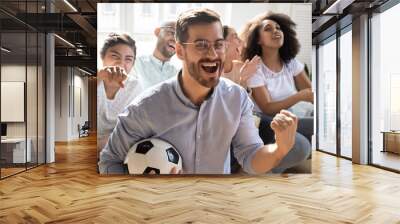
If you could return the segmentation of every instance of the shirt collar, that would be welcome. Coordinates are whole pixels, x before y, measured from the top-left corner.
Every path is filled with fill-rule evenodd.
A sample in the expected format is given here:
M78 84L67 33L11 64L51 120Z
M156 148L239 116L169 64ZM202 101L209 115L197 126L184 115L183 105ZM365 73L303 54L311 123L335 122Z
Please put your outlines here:
M180 82L180 81L182 78L182 70L180 70L176 76L176 81L174 87L176 93L179 99L187 106L197 109L200 107L196 105L191 102L189 98L187 98L183 92ZM219 84L218 83L217 87L213 88L210 93L208 97L206 98L204 102L205 102L212 99L216 94ZM221 79L220 80L221 82Z
M164 65L170 64L169 63L170 61L169 60L164 62L157 58L152 54L150 56L150 60L152 60L157 65L161 67Z
M176 94L183 104L194 109L198 109L199 107L191 102L189 98L187 98L183 92L180 82L180 81L182 78L182 70L180 70L176 76L176 81L174 87Z

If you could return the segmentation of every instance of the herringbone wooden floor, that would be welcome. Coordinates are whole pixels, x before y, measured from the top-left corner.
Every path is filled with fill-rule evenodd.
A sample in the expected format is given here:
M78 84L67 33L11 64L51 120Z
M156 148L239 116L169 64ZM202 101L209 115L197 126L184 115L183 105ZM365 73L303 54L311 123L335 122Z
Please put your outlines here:
M313 155L313 173L305 175L296 174L284 176L252 177L212 177L208 176L198 177L128 177L124 176L100 177L96 170L96 146L95 138L91 137L80 141L57 145L55 164L46 165L0 181L0 223L179 223L374 223L400 223L400 175L367 166L352 165L350 161L339 159L316 151Z

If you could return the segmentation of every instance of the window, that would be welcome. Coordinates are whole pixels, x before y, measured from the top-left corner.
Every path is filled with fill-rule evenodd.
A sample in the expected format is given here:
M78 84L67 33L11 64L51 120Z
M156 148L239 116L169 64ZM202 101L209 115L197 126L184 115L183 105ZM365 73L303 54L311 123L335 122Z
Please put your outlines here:
M150 16L152 15L152 11L151 6L150 4L143 4L142 7L142 15L145 16Z
M395 74L390 74L390 105L389 103L390 109L389 108L390 118L389 116L390 123L390 130L400 130L400 101L398 97L400 93L400 73L393 73Z
M372 123L371 127L372 153L371 155L373 164L397 170L400 170L400 155L387 151L384 147L383 132L394 130L400 130L400 102L399 98L400 92L400 70L398 56L400 49L398 42L400 38L400 34L396 28L399 20L400 22L400 4L399 4L379 14L375 14L371 19L372 39L371 54L371 100L370 98L371 109L370 114ZM400 141L396 141L396 147L400 148Z
M192 3L192 7L195 8L199 8L203 7L203 4L201 3Z
M319 67L317 73L318 71L318 121L319 119L318 126L319 133L318 138L318 149L328 152L332 153L336 153L336 43L335 36L333 36L325 43L319 46L318 51L318 63Z
M120 29L121 25L121 22L118 16L121 12L121 8L119 4L111 3L108 4L98 4L98 12L99 10L97 21L98 19L98 23L102 25L102 32L108 32L106 33L112 32L116 32L114 31Z
M175 16L176 16L178 7L178 5L174 4L170 4L169 7L169 14Z
M22 26L21 27L4 25L0 31L0 46L2 47L0 51L0 82L1 98L11 95L15 95L17 103L22 100L18 107L14 107L17 111L13 114L9 107L5 100L1 100L0 109L1 113L8 116L2 116L0 123L7 129L2 131L2 137L0 147L0 179L18 173L45 163L45 119L45 60L46 56L45 47L46 41L45 34L41 33L37 30ZM26 3L20 3L20 7L25 10L20 14L29 13L34 13L41 10L39 6L45 2L36 1L35 3L31 2L27 5ZM14 19L0 12L0 17L8 20L13 21ZM11 116L11 119L6 119L11 115L19 115L23 116Z
M116 12L115 5L113 4L104 4L103 13L105 15L114 15Z
M351 25L348 31L341 35L340 40L340 136L340 151L342 156L350 158L352 157L352 36Z

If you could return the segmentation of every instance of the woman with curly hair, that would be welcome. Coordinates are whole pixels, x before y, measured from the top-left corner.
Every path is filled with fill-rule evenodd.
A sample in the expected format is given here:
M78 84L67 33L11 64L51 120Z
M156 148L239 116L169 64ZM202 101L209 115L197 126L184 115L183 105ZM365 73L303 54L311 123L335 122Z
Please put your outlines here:
M223 28L223 37L227 43L226 54L224 65L224 70L223 77L230 79L245 88L251 96L251 92L247 85L249 79L254 76L261 62L261 58L257 55L254 55L251 60L247 59L243 63L240 59L243 43L241 39L238 36L234 28L226 25ZM272 173L282 173L287 169L295 166L299 164L309 156L311 149L311 145L301 134L297 133L295 139L295 144L291 151L288 153L278 166L272 169ZM256 125L259 129L259 134L265 145L266 144L270 144L275 142L274 136L274 132L271 128L270 125L272 121L272 117L264 116L255 116L255 121ZM240 168L240 166L232 155L231 160L231 165L232 173L236 173Z
M253 58L256 55L260 56L262 62L256 73L248 80L247 84L252 90L252 96L255 103L255 111L263 116L272 116L284 109L292 110L292 112L303 110L306 118L300 118L298 131L304 135L311 141L311 137L313 133L313 120L312 116L313 102L313 92L311 89L311 83L304 69L304 64L299 61L295 58L301 48L294 29L295 24L288 15L277 13L269 13L258 17L258 19L249 24L244 36L246 37L246 46L242 56L244 60Z
M291 109L302 104L307 104L312 106L313 98L313 94L311 90L311 83L304 70L304 65L295 58L300 48L300 44L296 37L295 24L287 15L267 12L256 16L245 25L240 36L244 41L244 49L242 55L242 60L249 60L256 56L260 57L261 61L254 75L250 77L246 84L252 91L252 97L255 103L255 114L259 116L261 120L259 128L260 137L266 142L270 143L274 142L273 132L270 127L272 117L283 109ZM282 161L282 166L285 164L299 164L308 158L311 152L311 137L313 133L313 117L302 118L298 114L299 118L298 128L295 141L297 145ZM278 169L273 172L279 172L284 169Z
M249 79L248 85L253 91L252 95L256 104L256 110L270 116L274 115L283 109L288 109L301 101L313 103L313 93L311 89L311 83L304 70L304 64L295 59L300 47L294 28L295 24L288 16L283 14L271 13L256 22L252 24L247 35L246 48L243 55L244 59L252 59L256 54L260 56L263 62L253 77Z

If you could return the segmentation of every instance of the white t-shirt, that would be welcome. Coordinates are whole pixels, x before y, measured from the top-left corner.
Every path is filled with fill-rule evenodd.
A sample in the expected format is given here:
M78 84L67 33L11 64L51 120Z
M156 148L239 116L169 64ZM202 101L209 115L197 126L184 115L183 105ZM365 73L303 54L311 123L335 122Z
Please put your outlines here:
M294 80L294 77L300 74L304 69L304 64L296 59L292 59L287 63L284 64L282 69L280 72L276 73L272 71L263 63L261 63L255 74L249 79L247 83L248 87L253 88L264 86L266 87L270 94L272 102L280 101L285 99L290 96L295 94L297 91ZM258 112L262 112L255 102L254 110Z
M127 107L133 99L141 93L143 89L137 79L135 74L129 74L127 79L124 82L124 88L120 88L116 94L113 100L107 99L104 87L104 83L101 81L97 88L97 125L98 147L103 148L106 141L116 125L117 121L118 115L124 111L125 107ZM105 141L99 141L105 137ZM99 142L104 142L100 145Z

